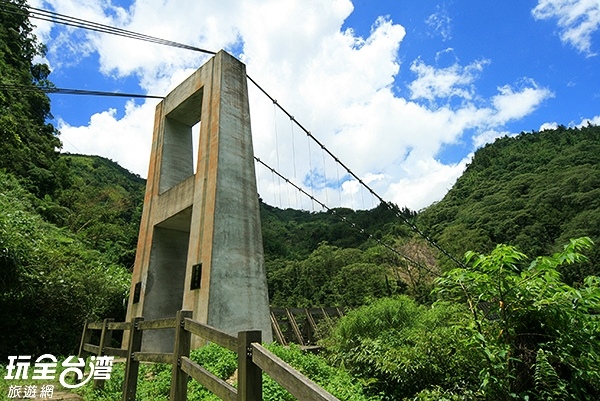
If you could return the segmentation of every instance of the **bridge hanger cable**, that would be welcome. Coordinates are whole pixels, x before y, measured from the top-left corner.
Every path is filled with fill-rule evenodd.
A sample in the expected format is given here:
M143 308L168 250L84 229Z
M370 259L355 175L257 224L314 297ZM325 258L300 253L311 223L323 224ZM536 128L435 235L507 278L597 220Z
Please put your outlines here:
M329 204L327 177L327 172L326 163L325 152L322 151L323 175L324 173L325 182L324 180L325 185L325 189L324 187L325 192L325 196L326 204Z
M296 161L295 142L294 129L294 125L292 120L290 120L290 130L291 136L292 150L293 168L294 180L297 181L297 174ZM298 205L298 192L294 191L296 199L296 205Z
M38 19L75 27L144 41L214 55L218 53L212 51L168 40L158 38L114 27L37 8L25 6L28 11L26 14L31 18ZM336 156L330 151L307 129L284 108L264 89L253 79L247 74L247 79L251 82L279 108L294 123L313 141L339 165L345 169L362 187L366 189L381 203L385 205L414 232L423 238L431 245L437 249L459 266L464 267L466 266L449 252L443 248L418 228L418 227L402 214L398 206L390 202L386 201L362 180L359 176L350 169ZM23 15L23 10L17 6L2 0L0 3L0 10L11 13Z
M398 251L398 250L384 242L376 238L365 230L349 220L344 216L340 214L333 208L331 208L319 200L315 197L280 173L280 172L270 166L259 158L254 156L255 161L267 168L271 173L276 175L300 192L311 199L313 203L316 203L329 213L336 216L346 223L356 229L362 234L367 235L369 239L372 239L380 245L391 251L411 264L424 270L436 276L440 276L440 273L434 271L425 265Z
M279 134L278 132L276 108L273 104L273 119L275 138L276 167L280 171L280 159L279 138ZM281 184L281 180L282 179L278 178L278 182L277 191L279 195L279 205L283 205L282 201L282 197L280 189ZM290 196L286 197L289 206L289 197ZM286 185L286 192L288 187Z
M426 240L431 245L437 249L462 268L466 266L452 254L443 248L421 230L405 216L402 213L398 206L385 200L369 186L355 173L348 167L336 156L328 149L307 129L290 113L284 108L263 88L253 79L247 74L247 79L251 82L281 110L291 120L313 141L339 165L344 169L364 188L370 192L372 196L376 198L380 203L385 205L414 232Z

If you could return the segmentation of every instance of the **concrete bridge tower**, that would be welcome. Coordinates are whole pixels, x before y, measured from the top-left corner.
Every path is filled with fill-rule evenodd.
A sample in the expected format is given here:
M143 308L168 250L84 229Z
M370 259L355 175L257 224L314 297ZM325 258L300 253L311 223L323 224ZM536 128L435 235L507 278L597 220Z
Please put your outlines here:
M127 317L144 316L145 320L173 317L179 309L192 310L194 319L234 335L243 330L262 330L264 342L272 339L254 163L245 65L222 50L177 87L156 107L152 149ZM143 349L149 351L172 352L173 332L153 330L144 334ZM200 122L197 169L194 174L193 161L192 128Z

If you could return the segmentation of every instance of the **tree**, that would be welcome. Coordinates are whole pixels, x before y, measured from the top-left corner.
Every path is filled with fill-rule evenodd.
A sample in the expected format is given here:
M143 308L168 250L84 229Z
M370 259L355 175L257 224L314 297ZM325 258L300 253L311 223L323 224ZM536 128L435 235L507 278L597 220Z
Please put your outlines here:
M525 397L542 400L557 399L591 400L600 398L600 330L600 277L588 276L580 287L573 287L563 282L559 268L586 261L581 252L592 247L592 241L586 236L569 242L562 251L551 256L539 257L527 264L527 256L511 246L499 245L488 255L467 252L466 258L469 267L453 269L437 280L437 291L442 299L464 302L472 313L472 344L480 350L487 365L480 373L481 391L487 398L498 400Z
M0 79L3 87L0 91L0 154L0 167L15 174L30 191L39 196L52 193L56 188L59 181L56 176L55 164L58 159L57 151L62 145L58 138L56 129L45 121L50 117L50 102L48 96L38 88L53 86L47 79L50 71L47 65L34 63L35 57L44 55L45 49L32 33L33 27L29 21L25 0L10 0L3 3L3 8L0 14Z

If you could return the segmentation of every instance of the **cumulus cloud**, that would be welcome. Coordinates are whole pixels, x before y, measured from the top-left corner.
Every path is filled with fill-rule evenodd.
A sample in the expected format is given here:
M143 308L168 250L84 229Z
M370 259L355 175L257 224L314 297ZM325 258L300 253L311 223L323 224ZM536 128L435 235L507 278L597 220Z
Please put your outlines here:
M390 200L417 210L441 198L461 173L470 157L454 164L443 164L437 158L442 146L463 142L467 132L475 133L474 146L479 146L502 132L505 124L530 113L553 93L530 80L499 87L496 95L486 99L477 94L476 81L490 61L481 59L462 65L458 62L443 68L427 65L419 58L408 66L417 78L408 85L410 97L399 96L393 83L401 68L401 45L406 33L405 28L389 18L374 19L370 33L365 38L342 26L354 8L349 0L227 1L194 1L154 0L136 1L127 9L97 0L48 0L45 4L60 12L212 50L229 49L246 64L248 73L362 180ZM358 181L339 166L253 86L249 84L255 154L315 197L332 206L371 207L377 204L370 195L358 186ZM51 38L73 39L70 47L98 52L101 73L114 77L135 76L143 89L154 94L165 94L204 62L207 57L196 53L86 32L73 37L69 29L55 27L45 31ZM87 125L76 127L63 120L59 126L66 150L104 155L145 177L156 101L142 103L128 102L123 118L113 109L94 114ZM310 202L298 200L298 193L277 176L257 166L259 192L265 200L286 207L310 208ZM65 48L56 47L49 61L56 62Z
M589 125L600 125L600 115L590 118L584 118L578 123L572 122L567 126L574 127L578 128L585 127ZM540 125L539 131L548 130L553 130L555 129L560 125L556 122L547 122Z
M532 11L534 18L542 20L553 19L557 20L560 31L560 37L562 41L571 45L581 52L589 56L596 55L592 50L592 36L600 27L600 3L596 0L539 0L537 5Z
M147 175L152 137L153 121L147 117L154 113L156 101L149 102L137 107L133 101L128 101L125 107L125 116L119 119L116 116L118 110L112 109L92 115L87 126L72 126L64 120L59 120L58 127L61 133L64 152L101 155L116 161L124 167L143 176Z
M472 85L486 64L490 64L488 60L480 60L463 67L456 63L449 67L438 69L432 66L425 64L422 60L418 59L411 64L410 70L417 75L417 79L411 82L409 86L412 99L424 99L432 101L438 98L442 98L457 97L465 99L472 99L475 89Z
M404 205L414 210L418 210L442 198L456 180L461 175L473 155L470 155L458 163L449 165L443 164L435 160L421 160L416 162L415 167L419 170L419 174L411 178L402 178L397 182L391 184L386 194L386 198L400 205Z
M519 119L529 114L539 106L541 102L553 96L553 94L548 88L541 88L532 80L526 80L528 85L517 91L509 85L506 85L498 88L499 94L493 97L492 101L497 113L492 120L496 123L503 124L509 121Z
M498 131L493 129L491 130L486 130L477 134L473 138L473 144L475 148L483 147L485 144L492 143L497 139L507 136L512 136L513 133L506 131Z

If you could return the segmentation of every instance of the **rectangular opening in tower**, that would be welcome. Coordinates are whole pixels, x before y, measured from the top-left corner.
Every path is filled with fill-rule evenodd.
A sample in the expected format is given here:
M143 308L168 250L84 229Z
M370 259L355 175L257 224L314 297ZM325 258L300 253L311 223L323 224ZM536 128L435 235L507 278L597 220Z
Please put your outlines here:
M160 168L160 172L159 193L163 193L186 179L195 173L197 156L196 152L199 134L199 125L201 118L202 98L203 90L201 88L184 100L170 112L165 116L163 127L163 137L162 158ZM198 132L195 136L194 131Z
M198 158L198 152L199 142L200 132L201 122L197 122L192 128L192 146L194 151L193 152L193 174L196 174L197 170Z
M186 268L190 234L191 211L190 207L155 226L153 236L144 297L145 298L143 316L147 320L175 317L176 312L182 308ZM174 330L149 330L143 337L142 350L152 352L173 352Z

